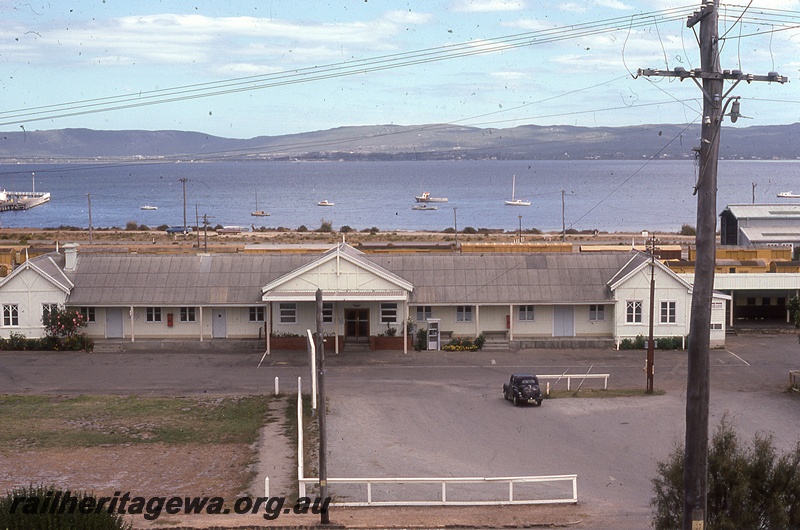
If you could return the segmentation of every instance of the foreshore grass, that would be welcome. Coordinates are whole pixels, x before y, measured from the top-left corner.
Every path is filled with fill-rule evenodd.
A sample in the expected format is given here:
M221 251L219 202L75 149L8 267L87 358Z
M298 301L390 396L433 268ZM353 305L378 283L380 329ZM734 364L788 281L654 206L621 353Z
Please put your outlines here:
M268 396L220 397L181 397L99 396L87 395L72 397L0 395L0 408L0 448L13 449L63 448L160 443L169 444L252 444L257 441L260 429L268 419Z

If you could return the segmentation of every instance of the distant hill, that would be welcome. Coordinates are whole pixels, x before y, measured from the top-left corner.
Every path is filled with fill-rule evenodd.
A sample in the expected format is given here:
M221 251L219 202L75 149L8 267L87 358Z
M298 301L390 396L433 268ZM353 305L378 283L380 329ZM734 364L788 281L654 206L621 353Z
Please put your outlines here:
M664 125L648 125L621 127L523 126L503 129L431 124L416 126L383 125L342 127L329 130L279 136L262 136L250 139L229 139L196 132L174 131L106 131L81 129L0 132L0 161L26 160L44 161L72 159L148 159L213 160L219 159L254 160L389 160L474 159L640 159L645 158L692 159L700 138L700 126ZM800 159L800 122L791 125L757 126L742 128L722 128L720 154L721 158L768 159Z

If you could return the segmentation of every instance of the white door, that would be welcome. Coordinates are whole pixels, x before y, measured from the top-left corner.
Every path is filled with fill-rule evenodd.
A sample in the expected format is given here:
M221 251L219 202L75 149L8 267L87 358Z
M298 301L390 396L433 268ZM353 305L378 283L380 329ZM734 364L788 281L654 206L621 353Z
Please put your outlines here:
M227 338L226 313L226 308L212 308L212 338Z
M574 326L574 306L554 306L554 326L553 337L571 337L575 335Z
M106 338L123 338L124 331L123 322L123 308L106 308Z

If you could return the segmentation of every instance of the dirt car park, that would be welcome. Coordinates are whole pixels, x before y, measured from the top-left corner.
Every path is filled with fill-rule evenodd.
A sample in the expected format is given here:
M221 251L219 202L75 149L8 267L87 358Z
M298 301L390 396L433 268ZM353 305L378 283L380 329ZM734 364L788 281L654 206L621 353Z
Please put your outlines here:
M472 524L479 527L522 526L551 523L579 528L642 528L650 525L650 482L657 466L684 437L686 352L656 350L655 387L662 395L593 399L546 399L540 407L515 407L503 398L502 387L512 373L609 373L609 388L645 388L644 351L584 350L528 350L517 352L361 352L327 356L329 477L458 476L509 476L577 473L579 504L555 507L351 509L331 512L331 522L353 527L440 526L444 524ZM285 393L294 394L298 376L308 377L307 356L296 352L275 352L256 370L262 351L166 351L155 349L131 352L101 353L7 352L0 354L0 386L5 394L242 395L273 393L276 376ZM790 449L797 441L800 395L787 391L789 370L800 368L800 345L795 334L752 334L729 337L726 350L711 350L711 429L726 415L747 442L755 432L771 433L780 452ZM39 480L65 480L100 486L118 479L126 490L142 490L175 476L189 485L198 474L197 495L212 489L221 455L204 455L199 447L190 466L182 454L134 455L123 451L113 455L50 454L46 459L23 461L15 448L0 448L8 478L0 476L0 489ZM293 449L276 428L261 441L261 477L269 473L274 494L291 495L296 470L291 466ZM172 525L256 525L251 521L190 516L186 521L160 521ZM313 517L290 519L288 515L269 524L312 525ZM80 458L103 462L106 466L80 466ZM585 388L597 388L602 383L587 379ZM142 465L149 459L157 465Z

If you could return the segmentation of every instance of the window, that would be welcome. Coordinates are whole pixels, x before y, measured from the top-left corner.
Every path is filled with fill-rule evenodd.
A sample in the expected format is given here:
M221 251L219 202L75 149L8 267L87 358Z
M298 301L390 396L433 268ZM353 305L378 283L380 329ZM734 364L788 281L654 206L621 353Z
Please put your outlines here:
M280 303L279 307L280 315L280 323L297 323L297 311L295 303Z
M19 326L19 309L18 304L3 304L3 326Z
M249 308L249 322L264 322L265 318L265 308L262 306L254 306Z
M604 321L604 313L605 305L595 305L593 304L589 306L589 321Z
M714 330L721 330L723 326L722 323L711 323L711 329Z
M642 323L642 301L626 301L626 323Z
M381 319L381 323L397 323L397 303L380 303Z
M746 305L751 306L757 305L756 304L756 298L754 297L747 297L746 301Z
M432 306L416 306L416 321L425 321L428 319L432 318Z
M161 307L146 307L146 322L161 322Z
M58 304L43 303L45 304L42 304L42 317L43 319L48 316L53 312L57 312L59 308Z
M82 315L87 322L96 322L96 313L94 307L81 307L79 310Z
M180 322L195 322L196 320L195 307L180 307Z
M660 323L676 323L676 301L661 301L661 312Z
M712 309L716 309L718 310L723 309L724 305L723 306L723 302L715 301L713 302L712 303Z
M456 306L456 322L472 322L473 318L472 313L472 306Z
M322 313L322 323L334 323L333 312L333 302L323 302Z
M534 305L519 305L518 319L521 321L534 321Z

